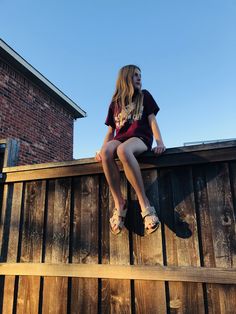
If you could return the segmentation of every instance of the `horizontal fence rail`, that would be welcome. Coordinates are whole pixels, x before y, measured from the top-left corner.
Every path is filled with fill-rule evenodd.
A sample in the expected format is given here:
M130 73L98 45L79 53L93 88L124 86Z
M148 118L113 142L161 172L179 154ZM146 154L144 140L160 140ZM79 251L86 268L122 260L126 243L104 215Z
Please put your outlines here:
M168 167L173 166L190 165L231 160L235 160L236 152L236 141L227 141L229 142L193 146L167 149L165 153L157 157L151 152L145 153L138 158L140 163L141 169L147 169ZM5 182L7 183L21 181L37 180L44 179L66 177L71 177L80 175L101 174L103 171L101 163L96 162L94 158L89 158L85 159L77 160L69 162L51 163L27 166L7 167L3 168L3 172L5 175ZM117 160L118 165L120 170L123 170L122 164Z
M38 276L57 277L95 278L111 279L136 280L163 281L193 282L225 284L236 284L236 268L232 269L216 268L193 267L161 266L115 265L87 264L55 264L33 263L0 263L0 275Z

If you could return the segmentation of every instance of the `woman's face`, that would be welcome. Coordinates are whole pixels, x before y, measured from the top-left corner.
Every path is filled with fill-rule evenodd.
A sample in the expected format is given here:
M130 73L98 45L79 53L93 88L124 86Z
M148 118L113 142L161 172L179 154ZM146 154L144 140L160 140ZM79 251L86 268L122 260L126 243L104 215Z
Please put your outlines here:
M140 70L136 68L133 76L133 83L134 89L141 89L141 74Z

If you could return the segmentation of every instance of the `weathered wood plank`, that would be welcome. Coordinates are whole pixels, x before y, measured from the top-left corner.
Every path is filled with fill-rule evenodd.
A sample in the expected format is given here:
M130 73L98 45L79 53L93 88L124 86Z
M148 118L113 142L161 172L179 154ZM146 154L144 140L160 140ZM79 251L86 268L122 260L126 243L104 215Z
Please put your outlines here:
M25 189L24 211L23 222L23 229L21 245L21 252L20 261L26 263L31 262L40 263L42 260L43 232L44 222L44 214L46 185L46 181L38 181L34 182L27 182ZM18 285L17 306L16 313L37 313L39 305L40 277L39 276L30 277L20 276Z
M110 313L131 313L131 299L130 280L110 280ZM129 238L129 233L127 229L123 228L122 232L118 235L113 235L110 231L108 241L109 241L110 247L110 265L130 265ZM123 195L126 200L127 198L127 181L124 175L122 173L121 178L121 190ZM109 197L109 211L111 217L114 206L113 199L110 192ZM107 228L109 228L109 221L103 221L102 224L107 224Z
M21 209L22 194L23 188L23 183L17 183L15 184L5 185L4 190L3 205L2 209L1 224L1 231L0 235L1 247L1 261L7 261L11 262L16 261L17 257L18 242L19 236L19 229Z
M147 154L138 158L141 169L149 169L183 165L202 164L212 162L231 160L235 160L236 152L236 146L234 145L224 147L224 145L218 145L217 147L206 149L206 147L199 148L194 150L182 148L168 149L165 153L158 157L153 154ZM5 175L5 182L11 182L35 180L51 178L70 177L74 176L99 174L103 173L102 165L93 159L89 159L89 161L83 158L82 162L76 161L54 165L49 164L41 166L25 166L9 168L3 168L3 172ZM122 164L117 160L118 167L122 170Z
M2 234L3 237L2 256L1 260L7 261L8 263L17 261L17 257L19 236L20 217L21 213L21 207L23 187L23 183L17 183L13 186L5 186L3 207L2 209L2 213L4 217L4 221L0 222L4 230ZM11 276L6 276L4 281L3 298L3 306L1 312L5 314L12 313L13 307L14 294L15 280L15 275Z
M101 219L100 217L101 231L101 241L100 245L101 249L100 258L100 263L108 265L110 261L110 249L109 240L110 236L109 225L109 220L110 216L109 209L109 188L105 176L101 174L100 179L100 211ZM110 314L110 279L101 279L101 307L100 311L103 313Z
M6 184L4 185L3 194L2 205L0 213L0 250L1 248L0 255L0 261L4 263L7 259L8 246L9 242L10 226L11 210L12 206L13 190L13 184Z
M1 203L0 220L0 261L2 262L6 261L5 254L3 253L4 249L4 224L6 212L7 203L8 195L8 185L4 185L3 187L2 185L2 191L3 191ZM0 312L2 312L3 305L4 287L4 282L5 278L4 276L0 276Z
M233 267L236 263L236 255L234 251L235 237L235 220L233 204L232 199L231 189L229 179L229 175L228 166L225 162L221 164L217 164L211 165L207 168L207 185L209 205L210 215L210 219L212 226L212 232L215 255L215 262L217 267Z
M0 274L9 276L10 275L35 276L62 277L94 278L128 279L158 281L171 281L194 282L198 282L221 283L225 285L232 284L236 284L236 268L232 268L228 269L224 268L209 268L205 267L179 266L162 266L158 265L152 266L131 265L91 264L62 264L54 263L50 264L46 263L0 263Z
M218 149L225 150L236 147L236 141L235 140L231 141L224 141L213 143L195 145L185 146L179 147L169 148L165 151L164 155L175 155L185 153L196 153L200 151L206 151ZM63 162L54 162L38 164L30 165L26 165L14 167L10 167L4 166L4 172L13 172L30 170L41 169L51 168L64 167L75 165L92 163L96 163L94 157L90 158L84 158L76 160L69 161ZM138 157L140 160L144 157L154 157L154 154L151 152L145 152ZM8 142L5 140L1 140L3 145ZM1 141L0 143L1 146Z
M102 168L100 164L96 163L95 163L88 166L83 164L77 165L73 165L69 167L64 167L40 169L32 170L28 171L10 172L6 173L5 176L5 182L26 181L32 180L47 179L51 179L67 177L72 177L80 175L90 175L97 174L102 172Z
M130 218L131 223L135 224L133 232L133 259L135 265L163 265L163 256L161 226L159 228L156 232L148 236L140 235L139 230L141 230L140 225L141 224L143 229L143 223L140 212L140 206L138 205L137 196L132 188L130 200L132 205L130 209L131 213ZM166 309L165 286L164 282L158 281L145 281L135 280L134 284L135 298L135 313L166 313ZM159 215L158 184L157 170L148 170L142 173L147 196L152 206L154 206Z
M69 251L69 242L70 220L71 192L71 178L67 179L59 179L54 181L52 180L49 181L48 196L47 232L45 250L46 248L45 258L45 262L52 263L68 263ZM66 313L67 307L68 278L64 278L58 277L54 278L44 277L43 300L42 308L44 313Z
M27 263L26 269L19 272L21 264L15 266L15 272L9 270L12 265L0 265L0 274L6 274L5 283L3 279L0 288L4 289L4 300L2 292L2 306L0 301L0 310L11 313L13 308L13 296L18 294L17 304L14 304L14 310L22 313L24 306L33 306L33 301L26 303L32 295L36 295L34 309L37 309L39 288L38 282L33 283L37 276L58 276L54 279L46 277L43 283L43 299L42 310L46 312L52 310L56 313L67 311L67 302L71 310L76 308L76 297L82 309L92 300L85 308L96 313L100 287L102 299L98 304L103 312L131 312L131 308L137 312L142 312L141 308L148 309L150 304L156 309L157 298L153 298L157 289L157 285L162 285L164 280L170 282L166 285L168 310L172 313L183 313L191 309L191 313L204 313L202 285L195 282L208 282L205 292L207 311L211 313L231 313L235 308L236 282L235 259L236 169L236 161L230 162L230 172L227 164L207 164L206 167L200 164L206 162L205 156L211 160L235 160L235 148L229 147L216 149L202 153L186 152L178 154L164 154L161 159L154 159L150 156L146 160L150 163L141 165L142 169L151 168L144 175L146 189L151 182L159 162L160 168L171 161L177 166L188 161L194 164L199 161L199 170L194 175L195 197L200 227L198 231L195 209L191 173L190 167L179 167L160 170L160 202L162 227L165 232L161 235L161 230L146 238L136 234L129 248L129 235L126 229L117 237L110 234L108 213L114 206L103 178L94 180L94 186L90 188L89 178L99 178L95 176L81 176L87 173L81 162L79 170L74 163L68 172L68 166L50 168L51 174L60 177L80 175L75 181L83 182L78 189L73 190L85 200L78 203L79 211L83 216L70 218L70 189L71 179L55 180L49 182L47 227L45 260L51 263L62 263L62 265L32 265ZM23 182L12 185L5 185L0 227L1 261L8 261L8 255L16 254L15 263L17 256L19 237L19 229L10 224L17 220L20 225L20 212ZM29 244L21 250L22 261L28 262L40 254L41 242L31 236L35 227L33 223L28 233L27 221L42 221L32 209L38 204L25 200L23 211L24 217L22 244L25 240ZM74 222L72 246L70 254L71 262L77 261L95 264L68 265L69 249L69 236L73 220ZM98 225L98 208L101 204L101 236L97 230L88 235L87 224ZM158 266L151 268L160 257L163 249L165 267ZM95 220L88 221L88 215L81 208L93 209ZM97 163L87 164L87 170L102 172ZM130 253L133 248L135 253L134 258L135 266L130 266ZM25 194L27 198L29 188L40 183L28 182L26 186ZM94 279L71 279L67 293L68 276ZM20 206L17 217L12 220L14 207ZM98 183L103 184L100 188L101 201L98 200ZM23 275L15 285L15 275ZM97 254L99 245L102 249L100 259ZM200 268L199 247L201 254L201 263L206 269ZM128 206L133 209L134 196ZM136 301L131 302L131 294L136 296ZM157 188L154 182L155 192L154 198L157 198ZM149 296L145 296L145 290L152 291ZM135 280L130 290L130 278ZM149 263L145 268L134 268ZM100 286L96 278L102 278ZM77 207L72 207L72 215ZM103 265L93 265L102 261ZM93 290L92 296L86 293ZM6 190L10 198L6 199ZM157 244L163 242L163 248ZM178 269L169 266L175 264ZM83 226L82 220L88 222ZM5 298L9 294L9 302ZM122 190L127 194L126 187ZM121 182L126 182L123 176ZM16 238L12 239L15 231ZM10 197L14 191L14 198ZM87 266L83 270L80 266ZM79 245L76 249L77 239ZM187 268L180 267L185 264ZM152 297L151 303L148 297ZM75 281L80 284L74 285ZM80 242L86 244L81 246Z
M236 162L229 162L229 168L230 184L232 193L232 197L234 212L234 219L236 216Z
M165 228L166 250L166 255L167 265L184 266L200 266L200 260L198 248L199 247L194 199L191 169L190 167L180 167L172 170L170 179L172 184L173 207L164 209L167 211L171 210L172 219L171 220L171 229L167 225ZM190 309L192 313L204 313L204 302L202 285L194 283L185 283L177 282L175 283L169 283L169 296L170 298L169 305L171 313L187 313Z
M206 228L210 228L211 233L203 233L203 237L212 244L212 248L208 253L211 258L204 258L204 267L221 267L230 268L235 267L236 263L235 240L236 242L235 231L235 218L229 172L228 164L222 163L209 165L206 169L206 175L209 209L205 213L208 217L208 225L205 227L203 219L201 223L203 226L203 232ZM220 308L219 313L232 313L235 311L236 301L236 286L227 287L219 285L207 285L207 292L209 308L209 313L213 313ZM215 301L216 295L219 301Z
M98 176L89 176L87 177L76 178L74 185L74 206L73 229L73 240L72 259L72 263L89 264L98 264L98 225L99 187L99 180ZM98 299L98 279L92 279L72 278L71 309L71 313L97 313Z
M0 172L1 174L4 162L4 150L5 150L4 148L2 152L2 149L0 145Z
M206 168L210 166L208 165L204 167L198 166L193 167L193 173L195 196L196 206L196 210L198 211L200 227L201 231L200 238L200 244L201 242L200 250L202 257L202 266L211 267L215 267L215 262L213 240L211 220L209 212L209 206L207 189L206 174ZM207 296L206 303L209 313L220 313L220 307L219 290L215 285L207 284L206 287L206 292Z
M14 166L16 165L18 161L19 149L19 140L15 139L7 139L6 143L6 147L4 155L4 167L9 167Z

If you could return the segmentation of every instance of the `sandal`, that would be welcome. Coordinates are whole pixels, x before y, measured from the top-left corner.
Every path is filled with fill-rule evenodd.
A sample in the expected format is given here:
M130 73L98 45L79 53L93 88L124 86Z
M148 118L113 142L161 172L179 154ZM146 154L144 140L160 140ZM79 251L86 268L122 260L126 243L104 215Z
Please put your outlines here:
M151 206L148 206L145 211L141 212L142 217L144 221L144 223L145 233L148 235L152 233L157 230L160 224L160 222L155 210L155 208Z
M110 219L110 230L114 235L118 235L121 232L124 225L125 217L126 217L127 209L126 205L124 205L124 209L120 210L118 210L115 208L114 208L112 217ZM116 227L116 229L113 228Z

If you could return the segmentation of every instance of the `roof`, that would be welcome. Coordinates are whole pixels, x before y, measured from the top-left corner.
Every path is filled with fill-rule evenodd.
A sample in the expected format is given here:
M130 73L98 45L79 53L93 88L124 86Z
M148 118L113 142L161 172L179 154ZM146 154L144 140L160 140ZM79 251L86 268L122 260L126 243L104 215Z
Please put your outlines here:
M8 63L12 65L16 68L32 81L38 85L42 88L47 91L47 93L60 103L64 105L69 111L71 111L75 119L77 118L81 118L86 116L86 112L83 110L60 90L45 77L37 70L24 59L0 38L0 54Z

